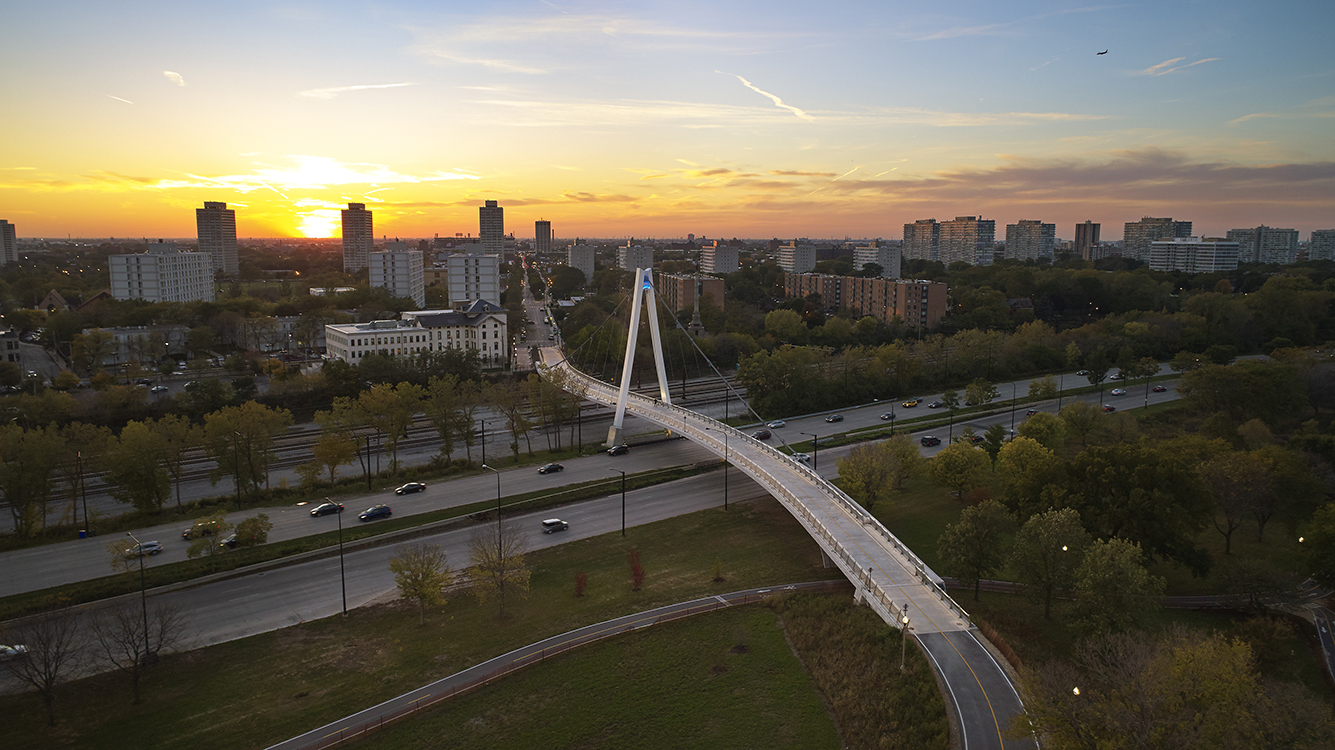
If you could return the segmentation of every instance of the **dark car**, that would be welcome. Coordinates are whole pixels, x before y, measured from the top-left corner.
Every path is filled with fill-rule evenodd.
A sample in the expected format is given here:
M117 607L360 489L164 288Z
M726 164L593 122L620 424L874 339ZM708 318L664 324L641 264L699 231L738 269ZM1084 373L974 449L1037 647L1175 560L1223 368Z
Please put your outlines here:
M612 456L626 455L629 451L628 445L620 444L608 449L607 453Z
M942 440L938 437L928 435L930 436L924 436L920 438L920 442L923 447L930 447L939 446Z
M1031 416L1035 415L1039 413L1038 410L1032 409L1030 409L1026 411L1026 416Z
M896 415L892 412L885 412L880 415L880 420L889 420L894 419Z
M1126 375L1122 372L1118 372L1110 376L1110 380L1126 380Z
M546 474L559 472L563 470L564 466L558 463L548 463L538 469L538 474Z
M927 404L928 409L935 409L940 408L944 406L943 402L939 400L935 400Z
M310 511L311 517L317 517L342 512L345 506L336 503L323 503Z
M389 506L383 504L370 507L358 515L359 521L365 522L379 518L387 518L393 515Z
M182 531L182 538L185 540L191 540L200 537L214 535L217 530L216 526L210 523L197 522L191 527Z
M569 526L568 523L560 519L548 519L542 521L542 525L543 533L554 533L552 532L567 530Z
M1075 372L1075 375L1080 376L1084 376L1088 375L1088 370L1086 370L1082 369Z
M771 438L773 433L768 429L758 429L751 434L752 437L758 440L767 440Z
M219 542L219 547L231 549L236 547L238 543L235 532Z
M1168 390L1166 386L1161 385L1157 385L1152 388L1152 392L1165 392Z
M1105 404L1102 408L1104 412L1112 412L1116 411L1116 407L1109 404Z
M967 436L970 442L975 444L984 442L984 436L976 434L972 434Z
M844 418L841 414L831 414L826 417L824 421L828 423L842 422Z
M414 482L409 482L396 489L394 494L399 495L411 494L424 491L427 487L426 483Z

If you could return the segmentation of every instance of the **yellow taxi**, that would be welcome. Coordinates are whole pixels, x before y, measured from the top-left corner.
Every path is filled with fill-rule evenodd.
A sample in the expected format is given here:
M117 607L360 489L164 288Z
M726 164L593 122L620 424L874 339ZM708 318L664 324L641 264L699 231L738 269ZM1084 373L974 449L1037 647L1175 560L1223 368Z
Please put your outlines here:
M903 402L902 406L906 408L910 408L918 406L920 402L920 400L916 398L912 398Z

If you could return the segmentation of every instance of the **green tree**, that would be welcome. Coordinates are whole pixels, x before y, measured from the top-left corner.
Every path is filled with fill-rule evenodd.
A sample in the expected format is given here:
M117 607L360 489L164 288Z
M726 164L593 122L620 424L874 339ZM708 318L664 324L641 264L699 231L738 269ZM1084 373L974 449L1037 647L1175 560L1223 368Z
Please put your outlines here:
M1114 538L1106 541L1095 540L1087 550L1075 576L1074 629L1086 635L1128 630L1135 625L1140 614L1158 607L1158 598L1163 594L1165 579L1151 575L1146 569L1140 546L1134 542Z
M782 309L769 312L765 318L765 331L773 336L780 342L792 344L801 344L806 342L807 336L807 328L800 314L792 310Z
M979 505L964 508L957 523L948 526L937 542L937 551L943 563L943 570L964 585L973 585L975 601L979 600L980 581L1000 569L1005 561L1003 542L1006 534L1011 530L1014 520L1010 514L999 502L988 501Z
M1197 472L1215 502L1214 527L1225 539L1225 555L1231 555L1231 536L1255 507L1269 505L1266 499L1272 492L1270 475L1271 465L1269 461L1254 453L1237 452L1219 456L1199 465Z
M1034 379L1029 382L1028 390L1028 394L1031 399L1048 400L1057 398L1059 389L1059 382L1053 377L1049 375L1043 378Z
M891 464L896 460L895 456L884 448L885 443L873 443L854 447L847 455L836 459L836 465L839 476L839 483L852 498L870 511L877 501L886 497L893 488L894 479Z
M471 424L465 424L462 415L461 394L458 377L453 374L437 377L431 377L425 391L422 405L425 415L436 431L441 443L439 454L443 459L449 459L453 452L456 439L471 430Z
M71 352L74 367L90 375L101 370L105 359L114 352L114 337L111 333L98 329L94 329L85 334L79 334L73 337Z
M215 332L212 327L205 325L192 328L188 331L186 342L186 347L189 353L196 354L206 354L212 350L215 342Z
M177 507L181 508L181 482L185 475L188 456L204 443L204 430L178 415L167 415L157 421L152 427L164 441L163 465L174 483Z
M1056 416L1045 412L1039 412L1028 417L1020 426L1017 431L1019 436L1029 438L1042 445L1050 451L1060 450L1065 441L1066 431L1066 426L1063 420Z
M965 400L974 405L984 405L990 402L997 397L998 393L996 386L992 383L982 378L978 378L969 383L966 387L965 392Z
M1006 441L1006 428L999 423L990 426L985 432L983 437L982 448L988 455L991 461L991 467L995 471L997 460L1001 449L1004 445Z
M1325 586L1335 586L1335 502L1328 502L1313 515L1306 525L1300 541L1306 564L1313 578Z
M531 573L526 560L528 549L526 538L512 522L502 521L495 525L487 524L476 527L470 539L470 562L468 574L473 594L482 602L494 599L498 602L498 618L505 619L505 603L510 596L522 595L529 590Z
M1009 565L1031 600L1043 603L1045 619L1051 619L1051 600L1057 591L1071 588L1075 581L1075 574L1089 544L1089 536L1081 523L1079 514L1074 509L1064 508L1038 514L1026 521L1016 535L1009 559Z
M1103 413L1099 406L1090 402L1080 401L1073 401L1059 410L1058 417L1062 422L1065 433L1078 436L1082 446L1088 445L1090 436L1100 431L1103 425Z
M389 566L402 598L415 601L419 608L419 626L424 624L425 609L429 606L439 606L445 602L443 589L453 581L453 574L447 563L446 555L437 544L418 543L399 547L395 556L390 559Z
M903 490L906 482L921 470L926 460L922 455L920 449L909 435L900 434L893 437L881 444L889 462L889 466L891 473L891 483L895 490Z
M968 444L954 443L944 448L927 462L928 470L933 479L939 483L954 488L957 499L963 501L965 492L969 489L982 483L989 461L987 454L981 450Z
M191 560L202 556L208 559L211 573L216 569L215 556L221 553L222 549L220 542L235 526L226 520L226 510L220 509L196 521L196 527L212 529L212 534L199 534L191 541L186 553Z
M206 452L215 460L215 466L210 475L211 482L216 485L223 476L232 476L241 492L249 494L258 490L261 481L268 484L268 470L274 458L274 441L278 434L292 424L292 414L285 409L272 409L254 401L248 401L237 407L226 407L206 417L204 428Z
M159 512L171 493L171 477L165 466L168 452L166 439L150 425L144 422L132 421L123 428L118 440L108 450L106 462L108 470L107 475L113 487L111 494L118 500L129 503L141 511L155 513Z
M273 525L266 513L260 513L255 516L244 519L237 523L235 530L236 542L238 547L249 547L261 545L267 543L268 537Z

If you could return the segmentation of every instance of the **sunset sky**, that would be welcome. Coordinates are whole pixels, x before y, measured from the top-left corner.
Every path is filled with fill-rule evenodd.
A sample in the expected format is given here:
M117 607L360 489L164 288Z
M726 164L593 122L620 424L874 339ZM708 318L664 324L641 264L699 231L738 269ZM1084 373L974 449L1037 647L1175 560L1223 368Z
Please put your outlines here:
M0 14L5 41L0 47L0 217L17 224L19 236L194 237L194 208L219 200L236 209L240 237L337 236L338 209L363 201L374 211L376 236L415 238L478 231L477 206L492 198L506 208L506 232L531 238L534 219L550 219L557 237L900 237L906 221L978 214L1003 226L1026 218L1058 223L1058 236L1070 239L1077 221L1102 222L1104 240L1120 238L1123 222L1150 215L1194 221L1197 234L1264 224L1301 230L1335 227L1335 4L1329 0L1168 2L1074 6L1059 2L462 2L47 2L9 2Z

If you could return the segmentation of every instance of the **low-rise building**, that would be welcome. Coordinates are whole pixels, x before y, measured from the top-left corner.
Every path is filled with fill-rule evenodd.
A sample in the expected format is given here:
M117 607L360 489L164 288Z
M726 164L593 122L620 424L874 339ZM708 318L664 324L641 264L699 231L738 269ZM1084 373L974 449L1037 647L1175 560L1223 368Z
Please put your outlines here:
M1176 271L1190 273L1213 273L1237 270L1239 255L1239 243L1221 238L1188 237L1158 240L1151 243L1147 266L1154 271Z
M701 296L712 295L714 304L721 310L724 305L725 284L723 279L713 276L677 274L655 274L655 284L658 294L663 300L668 309L677 312L694 307L697 289L699 289Z
M947 287L946 283L921 280L852 277L821 274L784 274L785 296L789 298L816 295L821 307L831 312L845 310L857 316L870 316L886 323L898 320L909 326L919 326L931 330L937 327L947 312Z
M403 313L400 320L384 320L358 324L333 324L325 326L326 351L329 358L357 365L368 353L392 356L412 356L422 351L475 350L483 367L503 367L508 361L509 348L506 310L486 300L476 300L455 310L428 310Z

